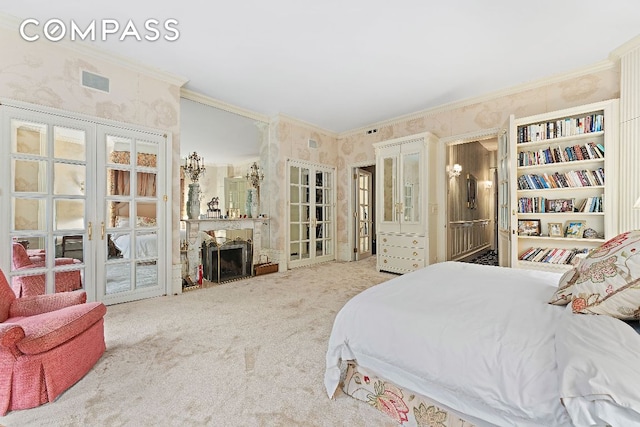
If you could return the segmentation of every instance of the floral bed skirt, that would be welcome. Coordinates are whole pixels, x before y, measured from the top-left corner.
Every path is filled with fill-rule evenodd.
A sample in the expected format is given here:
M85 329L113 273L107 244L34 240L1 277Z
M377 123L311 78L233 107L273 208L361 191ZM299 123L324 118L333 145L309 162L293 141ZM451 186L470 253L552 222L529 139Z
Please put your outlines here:
M440 407L434 402L427 398L401 388L364 370L353 362L348 362L343 387L343 391L352 397L370 404L402 425L424 427L474 427L476 426L448 410Z

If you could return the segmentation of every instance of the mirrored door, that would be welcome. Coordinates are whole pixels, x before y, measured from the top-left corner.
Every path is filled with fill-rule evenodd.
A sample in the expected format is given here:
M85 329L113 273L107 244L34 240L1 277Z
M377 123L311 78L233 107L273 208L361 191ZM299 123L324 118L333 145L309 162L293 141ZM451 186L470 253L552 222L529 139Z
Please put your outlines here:
M290 161L288 171L289 193L289 267L292 268L335 259L335 173L333 169L318 165L311 165Z
M93 214L95 192L91 191L92 174L94 169L92 145L87 142L95 138L93 126L83 121L63 118L6 106L3 109L3 126L9 133L9 160L3 176L10 185L10 208L8 224L8 238L4 238L4 251L10 254L10 269L2 268L8 273L10 285L18 297L85 289L89 298L93 298L92 290L86 288L86 279L92 276L93 252L89 250L89 243L92 238L93 225L90 219Z
M0 223L7 226L0 228L0 265L16 295L20 297L85 289L88 300L115 303L166 294L169 273L166 234L166 170L166 137L157 133L107 126L85 119L63 116L54 110L2 105L0 109L2 129L1 147L6 156L0 160Z
M97 186L106 194L97 202L100 215L100 230L98 256L105 261L98 266L98 291L101 299L111 303L128 301L162 295L165 291L164 280L160 280L164 266L164 257L160 257L159 248L165 248L164 219L161 214L163 210L164 178L161 163L164 138L157 135L146 134L113 127L99 126L98 139L101 150L99 154L106 166Z
M360 168L356 168L355 179L356 177L356 213L355 217L356 241L356 245L355 256L356 260L362 260L372 255L372 251L373 233L372 228L373 224L372 217L372 200L373 196L372 173Z

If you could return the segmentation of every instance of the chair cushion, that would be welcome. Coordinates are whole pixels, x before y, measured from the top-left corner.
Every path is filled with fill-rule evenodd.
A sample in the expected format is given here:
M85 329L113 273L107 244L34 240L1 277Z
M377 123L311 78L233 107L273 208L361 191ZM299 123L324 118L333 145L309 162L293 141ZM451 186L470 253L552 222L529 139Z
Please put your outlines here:
M17 344L18 349L25 354L38 354L49 350L73 338L87 329L102 318L107 313L104 303L92 302L72 306L51 312L25 317L10 318L5 322L19 324L25 330L25 338Z
M32 264L32 261L30 260L26 250L20 243L12 242L12 260L13 268L16 269L22 268L28 266Z
M0 270L0 322L4 322L9 316L9 309L11 305L16 298L15 294L9 285L5 276L2 270Z

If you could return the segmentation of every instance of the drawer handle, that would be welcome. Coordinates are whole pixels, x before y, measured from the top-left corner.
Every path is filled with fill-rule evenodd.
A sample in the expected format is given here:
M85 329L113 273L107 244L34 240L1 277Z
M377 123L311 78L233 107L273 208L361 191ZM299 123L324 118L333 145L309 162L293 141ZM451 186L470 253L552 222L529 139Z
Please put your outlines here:
M415 268L418 268L418 264L413 264L414 269Z
M389 252L388 251L386 248L382 251L385 253Z
M386 265L387 261L386 259L382 261L384 262L382 263L385 263Z
M413 240L413 243L414 245L419 243L418 242L417 240Z
M383 238L383 242L387 242L387 238Z
M418 256L418 253L414 251L413 254L413 256Z

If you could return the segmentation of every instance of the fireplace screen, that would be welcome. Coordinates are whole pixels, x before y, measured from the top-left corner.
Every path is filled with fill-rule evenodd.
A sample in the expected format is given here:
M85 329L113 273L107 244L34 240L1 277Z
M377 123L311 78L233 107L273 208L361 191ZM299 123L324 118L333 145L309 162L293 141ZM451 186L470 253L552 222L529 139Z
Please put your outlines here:
M238 279L251 276L252 266L252 244L251 240L238 240L227 241L222 244L217 243L215 240L203 243L202 248L202 259L204 279L212 282L219 283Z

